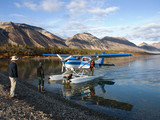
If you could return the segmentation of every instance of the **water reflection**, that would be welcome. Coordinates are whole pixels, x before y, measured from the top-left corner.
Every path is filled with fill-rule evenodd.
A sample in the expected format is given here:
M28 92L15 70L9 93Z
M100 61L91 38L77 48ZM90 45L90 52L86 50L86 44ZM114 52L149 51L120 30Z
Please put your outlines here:
M58 73L58 70L59 72L61 66L60 62L55 60L41 59L35 59L33 60L22 60L17 63L19 67L18 68L20 74L20 78L26 80L32 80L37 78L37 67L39 64L39 62L42 62L43 63L43 67L45 72L45 76L46 76L53 73L56 74L54 73Z
M100 86L101 92L106 94L106 91L105 86L112 85L116 84L115 83L112 78L107 80L96 80L94 81L77 84L73 84L63 85L62 92L63 97L64 97L69 100L81 100L86 101L91 103L89 104L102 105L100 106L115 108L124 110L129 111L132 109L133 105L127 103L121 102L116 100L106 99L103 97L98 96L99 93L98 92L97 94L95 89L98 85L99 88ZM52 84L55 82L51 82L50 80L50 84Z
M29 81L32 80L37 79L37 66L39 65L39 61L40 62L44 63L43 66L45 72L45 76L47 76L51 74L59 74L60 72L61 66L61 62L59 60L51 59L21 59L17 61L17 62L19 77L20 80L25 80ZM0 70L5 71L3 72L8 72L8 65L10 62L10 60L1 60L0 63Z
M45 90L52 92L58 95L64 96L66 99L70 99L78 103L86 106L92 109L98 110L104 113L122 118L122 119L133 120L160 120L160 106L159 102L160 98L160 76L159 78L160 72L160 56L137 56L139 57L126 58L106 59L105 63L113 63L116 65L113 67L104 67L101 69L94 72L98 74L103 73L106 75L100 80L96 80L89 82L81 84L75 84L68 86L63 86L61 81L53 81L48 83L47 78L46 78L45 83ZM33 85L37 86L38 83L36 79L36 69L40 61L44 63L44 68L46 77L48 75L59 74L61 73L61 61L53 59L31 59L19 60L17 64L18 64L18 68L19 72L20 80L29 80ZM8 70L8 64L11 62L8 60L0 60L0 70L7 72Z

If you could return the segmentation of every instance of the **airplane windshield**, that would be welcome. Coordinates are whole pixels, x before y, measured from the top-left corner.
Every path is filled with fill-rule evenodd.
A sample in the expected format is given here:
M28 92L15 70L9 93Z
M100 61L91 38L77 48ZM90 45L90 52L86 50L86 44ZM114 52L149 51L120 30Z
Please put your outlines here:
M84 57L83 56L82 61L90 61L90 58Z

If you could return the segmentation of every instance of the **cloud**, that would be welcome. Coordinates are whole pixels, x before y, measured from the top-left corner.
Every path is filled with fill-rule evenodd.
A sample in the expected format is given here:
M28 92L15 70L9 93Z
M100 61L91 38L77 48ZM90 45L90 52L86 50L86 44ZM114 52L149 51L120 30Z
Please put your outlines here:
M57 0L41 0L40 3L34 3L31 1L28 2L24 2L24 6L27 7L32 10L42 10L48 12L53 12L58 11L63 5L65 3Z
M14 3L16 7L20 8L21 6L22 5L18 3Z
M70 19L74 19L75 21L79 21L84 23L82 24L87 24L87 23L89 24L93 22L94 22L97 24L98 21L101 25L106 19L106 16L110 15L109 14L114 12L118 10L120 8L118 7L110 7L106 8L105 5L106 5L106 1L104 0L99 1L97 0L71 0L71 2L67 4L66 2L66 9L68 13L69 16L70 14Z
M10 14L11 16L18 17L26 17L26 16L19 14Z
M87 0L89 1L85 0L73 0L67 5L66 6L68 7L66 7L69 11L70 13L75 15L79 15L79 13L84 13L86 15L88 14L96 16L104 16L102 17L109 15L107 14L113 13L113 12L118 10L120 8L118 7L113 7L105 8L104 10L103 5L106 1L102 1L98 2L100 1Z
M156 23L152 23L150 24L145 25L141 26L138 26L132 27L132 32L128 34L130 35L126 35L127 38L132 40L147 41L154 41L152 42L160 41L160 33L159 35L160 31L160 24Z
M97 37L101 38L111 33L113 33L113 29L112 31L110 27L106 27L96 26L88 25L79 21L71 20L72 21L68 21L70 22L66 24L68 25L66 25L59 31L57 32L63 35L64 37L64 33L68 36L70 37L78 33L83 33L85 32L90 33L96 36Z
M88 5L86 1L87 0L73 0L66 6L68 10L69 10L71 14L76 14L82 12L83 12L87 9Z
M109 29L106 27L102 28L104 27L95 27L91 28L87 31L90 31L88 32L94 35L99 38L102 38L114 32L114 31Z
M95 32L101 31L110 32L108 33L114 32L109 28L111 27L105 27L97 26L87 25L81 22L73 20L72 20L68 23L67 24L67 25L63 27L63 30L70 31L75 31L88 32L92 32L97 33Z
M90 13L95 15L106 16L110 13L111 13L119 9L119 7L111 7L104 9L98 8L94 8L90 10L88 10L89 12Z
M120 8L115 6L107 7L106 6L107 3L106 0L100 0L102 1L96 0L71 0L67 2L66 1L64 2L61 0L41 0L37 1L31 0L24 2L23 6L24 8L24 6L32 10L37 11L56 12L60 11L58 10L63 10L64 12L60 15L58 16L61 16L55 19L59 19L59 21L55 23L59 25L59 26L60 27L55 29L55 26L51 27L46 26L48 27L45 28L52 29L52 31L58 31L60 33L66 33L68 37L78 33L84 32L88 32L92 34L95 34L95 36L101 37L105 36L114 32L113 29L106 27L94 26L99 24L96 22L98 22L102 25L108 15L118 10ZM93 21L94 25L91 25ZM60 8L64 7L63 8L63 9Z
M44 0L41 2L41 6L44 11L53 12L58 10L63 6L64 2L61 2L57 0Z
M40 9L39 5L36 4L32 2L25 2L24 5L25 6L32 10L36 10Z
M82 23L77 21L71 20L72 21L68 21L70 22L66 24L68 25L64 26L64 28L62 29L69 31L83 31L87 30L87 26Z
M134 27L134 30L136 28L138 30L142 30L140 31L146 30L144 31L148 30L146 31L151 30L153 30L160 29L160 24L152 23L148 24L147 25Z

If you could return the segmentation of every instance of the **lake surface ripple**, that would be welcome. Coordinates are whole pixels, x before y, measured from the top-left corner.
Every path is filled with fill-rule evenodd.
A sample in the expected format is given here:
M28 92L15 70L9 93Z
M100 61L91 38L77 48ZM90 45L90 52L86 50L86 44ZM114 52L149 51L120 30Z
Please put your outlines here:
M25 80L34 85L37 86L38 83L36 79L36 69L40 61L44 63L44 68L46 77L45 84L45 89L61 96L72 101L77 103L110 115L116 116L128 120L160 120L160 58L159 54L154 56L143 56L127 58L106 59L105 62L113 63L117 66L111 67L104 67L101 69L95 71L95 74L99 74L103 73L104 77L100 79L94 80L80 84L62 85L62 81L48 81L47 76L55 74L61 74L61 65L60 61L53 59L32 59L20 60L18 61L19 79L21 80ZM0 60L0 70L7 72L7 68L9 63L9 61Z

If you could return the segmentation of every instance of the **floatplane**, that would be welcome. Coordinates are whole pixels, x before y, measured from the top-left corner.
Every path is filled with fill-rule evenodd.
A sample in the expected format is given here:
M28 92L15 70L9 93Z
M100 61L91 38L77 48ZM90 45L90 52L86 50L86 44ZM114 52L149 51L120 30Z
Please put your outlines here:
M79 83L88 81L99 78L105 75L102 74L91 76L88 75L88 72L90 68L90 64L91 60L94 60L95 62L95 68L101 68L103 66L114 66L114 64L104 64L104 58L122 57L131 56L133 55L131 54L105 54L105 52L101 53L103 54L87 55L74 55L56 54L42 54L45 56L52 56L57 57L61 60L62 64L62 74L58 75L53 75L49 76L49 79L52 80L63 80L66 75L68 74L72 75L72 78L70 80L71 83ZM65 71L64 73L64 69L65 67Z

